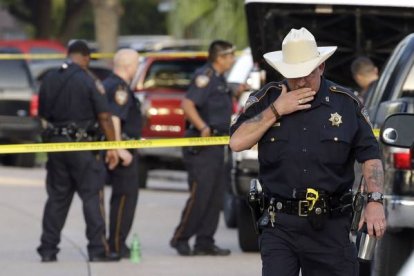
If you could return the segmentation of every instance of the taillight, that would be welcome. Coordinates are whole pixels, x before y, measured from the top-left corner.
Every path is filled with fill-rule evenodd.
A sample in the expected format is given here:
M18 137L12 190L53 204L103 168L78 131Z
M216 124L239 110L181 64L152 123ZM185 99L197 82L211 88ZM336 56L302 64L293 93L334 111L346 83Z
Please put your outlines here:
M400 152L394 152L393 155L394 164L394 168L399 169L403 169L407 170L412 168L411 159L411 152L408 150Z
M32 95L31 101L30 104L30 115L31 117L35 117L38 116L39 99L38 95Z

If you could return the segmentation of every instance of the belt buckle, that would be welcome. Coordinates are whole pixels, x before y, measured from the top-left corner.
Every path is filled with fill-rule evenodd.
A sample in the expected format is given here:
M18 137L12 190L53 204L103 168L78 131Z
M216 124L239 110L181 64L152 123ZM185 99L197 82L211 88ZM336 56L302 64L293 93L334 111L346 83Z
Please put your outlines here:
M298 215L302 217L304 217L308 216L309 206L309 201L305 200L300 200L298 203ZM302 213L302 209L305 209L306 207L306 211L303 211Z

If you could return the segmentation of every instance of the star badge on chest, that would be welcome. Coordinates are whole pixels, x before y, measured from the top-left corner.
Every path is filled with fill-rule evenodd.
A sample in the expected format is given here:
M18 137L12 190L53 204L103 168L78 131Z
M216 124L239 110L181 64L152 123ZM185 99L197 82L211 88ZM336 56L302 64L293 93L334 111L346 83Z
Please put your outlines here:
M336 112L332 114L331 115L331 116L329 120L330 122L331 120L332 126L336 126L338 127L343 123L342 120L342 116L340 115Z

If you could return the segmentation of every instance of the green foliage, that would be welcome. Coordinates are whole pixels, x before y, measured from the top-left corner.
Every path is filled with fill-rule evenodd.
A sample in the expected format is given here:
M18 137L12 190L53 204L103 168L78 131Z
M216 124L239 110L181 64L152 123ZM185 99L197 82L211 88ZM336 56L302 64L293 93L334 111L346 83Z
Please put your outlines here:
M247 29L244 10L244 0L176 0L174 9L169 14L168 21L169 33L178 38L197 38L209 42L215 39L224 39L229 41L241 48L247 46Z
M121 0L124 8L124 13L121 18L120 23L120 35L131 35L154 34L166 34L166 14L158 12L157 8L159 0L147 0L143 1L129 0Z

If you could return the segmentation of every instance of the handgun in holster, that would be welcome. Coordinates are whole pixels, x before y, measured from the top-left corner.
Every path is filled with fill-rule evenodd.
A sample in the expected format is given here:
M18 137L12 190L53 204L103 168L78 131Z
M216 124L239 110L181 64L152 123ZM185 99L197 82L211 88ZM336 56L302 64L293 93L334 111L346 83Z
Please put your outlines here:
M251 210L252 217L255 230L257 234L259 234L259 230L257 222L262 215L264 210L264 196L263 192L262 187L258 179L252 179L250 182L250 187L248 195L248 204Z

